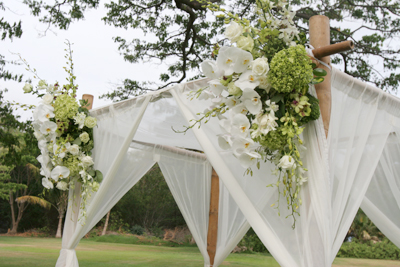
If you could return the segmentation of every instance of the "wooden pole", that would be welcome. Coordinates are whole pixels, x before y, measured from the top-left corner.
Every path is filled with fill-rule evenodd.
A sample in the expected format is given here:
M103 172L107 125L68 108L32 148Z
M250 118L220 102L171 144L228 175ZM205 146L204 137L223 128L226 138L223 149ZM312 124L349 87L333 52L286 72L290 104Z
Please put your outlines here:
M89 106L85 108L89 109L88 110L92 109L93 102L94 98L94 96L89 94L83 94L82 98L83 100L87 100L89 104Z
M310 44L316 49L326 46L330 46L330 31L329 18L325 16L321 15L311 16L309 23ZM325 66L321 64L319 67L327 71L324 82L315 85L316 90L319 101L320 108L326 136L328 136L329 127L331 110L331 71ZM330 59L329 55L321 58L319 59L330 66Z
M210 265L213 266L215 257L217 244L218 224L219 199L219 178L217 173L212 168L211 188L210 201L209 220L207 240L207 250L210 260Z
M318 59L328 56L338 53L351 50L354 49L354 45L353 41L349 40L347 41L345 41L338 43L326 46L325 46L312 50L314 57Z

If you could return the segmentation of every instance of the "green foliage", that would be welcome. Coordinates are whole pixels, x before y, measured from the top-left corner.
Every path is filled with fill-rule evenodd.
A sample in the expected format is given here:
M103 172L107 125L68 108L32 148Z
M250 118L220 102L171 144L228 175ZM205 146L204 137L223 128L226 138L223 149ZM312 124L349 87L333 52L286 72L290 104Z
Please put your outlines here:
M240 247L244 246L247 248L246 252L256 252L269 253L268 249L267 249L257 235L251 227L249 230L239 243L238 246Z
M20 38L23 32L22 30L21 21L11 23L7 21L3 18L0 18L0 28L1 40L5 40L7 38L11 40L15 37ZM6 61L4 56L0 54L0 79L3 79L4 81L9 80L14 80L20 82L22 81L22 75L17 75L13 74L5 69L5 67L6 63L13 64L17 64L14 62L8 62ZM0 3L0 10L5 12L6 8L1 0Z
M368 243L364 243L354 238L352 242L345 242L341 247L336 257L356 258L375 259L381 259L400 260L400 250L397 246L392 243L387 239L385 239L381 242L374 243L370 240Z
M176 226L185 225L184 220L177 206L161 172L158 166L154 165L149 171L115 206L112 211L112 215L115 211L119 213L123 222L131 226L135 225L139 225L150 231L156 227L174 228Z
M145 231L145 227L144 229L143 227L139 225L135 225L130 228L130 232L135 235L143 235Z

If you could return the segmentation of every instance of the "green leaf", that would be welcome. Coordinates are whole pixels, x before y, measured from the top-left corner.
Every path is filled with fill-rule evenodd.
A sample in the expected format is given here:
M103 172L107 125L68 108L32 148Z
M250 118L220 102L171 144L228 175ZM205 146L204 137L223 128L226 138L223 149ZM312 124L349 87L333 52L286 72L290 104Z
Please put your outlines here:
M88 173L90 176L95 177L96 173L94 170L90 170Z
M277 103L281 101L283 102L284 96L283 94L278 94L274 96L270 99L272 101L270 102L274 102Z
M103 178L103 175L101 171L97 170L96 171L96 179L98 183L102 182Z
M317 65L315 63L311 63L311 65L313 69L317 68Z
M327 73L324 69L318 68L317 68L313 70L313 74L316 76L322 77L320 76L326 76L327 74Z
M323 82L324 80L324 78L322 77L315 77L315 79L314 77L310 83L313 84L318 84Z
M77 138L73 141L73 144L75 144L79 146L79 144L80 146L82 142L81 141L79 137Z

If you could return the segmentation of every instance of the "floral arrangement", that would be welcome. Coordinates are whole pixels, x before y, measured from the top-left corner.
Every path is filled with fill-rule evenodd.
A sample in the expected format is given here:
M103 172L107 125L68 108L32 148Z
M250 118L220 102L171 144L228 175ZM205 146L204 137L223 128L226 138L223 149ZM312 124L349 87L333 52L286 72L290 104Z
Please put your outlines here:
M37 159L41 164L40 174L45 177L42 180L42 184L46 189L51 190L55 187L60 190L64 191L75 188L77 182L81 183L81 197L82 195L81 207L85 211L86 199L92 192L96 192L103 177L102 173L98 170L94 170L94 162L91 156L91 151L94 147L93 136L93 129L97 124L96 118L90 116L87 107L89 104L83 100L77 101L76 97L76 93L78 86L74 84L76 78L73 74L72 52L69 41L69 52L66 57L68 61L70 68L63 67L69 75L68 84L60 86L58 82L50 84L44 80L40 79L36 88L27 83L23 88L25 93L31 93L41 98L41 103L37 106L33 112L33 120L34 134L38 141L38 145L41 152ZM24 61L30 71L35 74L35 78L39 78L35 69L31 69L28 64Z
M208 8L219 13L218 17L223 17L228 25L225 31L225 37L231 41L231 46L217 46L213 53L216 60L206 60L201 65L202 73L210 79L208 86L190 94L192 98L211 100L211 107L198 115L202 117L186 129L192 128L197 123L205 122L216 116L225 132L218 137L220 148L231 151L248 173L252 174L251 167L256 164L259 168L261 161L269 161L275 164L276 168L273 173L278 176L277 182L270 185L278 188L279 196L277 201L272 205L279 210L279 198L283 194L287 201L287 206L294 220L293 229L296 221L295 215L301 202L300 189L307 180L307 170L303 165L301 154L305 148L300 135L308 122L320 117L319 100L309 93L309 85L322 82L326 72L321 69L316 69L306 52L293 21L294 13L288 2L281 0L256 0L256 13L259 17L258 21L252 23L225 10L216 4L208 3Z

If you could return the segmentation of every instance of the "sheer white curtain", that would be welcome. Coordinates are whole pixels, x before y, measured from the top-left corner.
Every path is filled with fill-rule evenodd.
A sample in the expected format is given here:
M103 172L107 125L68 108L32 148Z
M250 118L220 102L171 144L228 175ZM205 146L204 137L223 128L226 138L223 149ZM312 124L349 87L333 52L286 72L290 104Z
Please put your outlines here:
M70 191L68 209L65 221L62 243L62 247L56 267L75 267L79 266L76 256L75 249L81 239L116 203L147 171L154 163L153 158L147 156L142 151L128 148L135 133L151 96L147 96L136 99L123 102L100 109L91 111L91 114L98 119L98 126L94 130L94 140L96 145L93 154L95 162L95 168L101 170L104 175L104 179L97 193L93 193L86 206L87 214L86 218L81 216L80 205L79 206L81 193L79 186Z
M295 229L291 230L292 220L284 218L288 215L285 206L281 205L279 217L276 210L269 206L278 198L277 189L265 187L277 180L269 173L273 167L264 163L259 171L255 168L253 177L242 175L246 171L238 165L235 158L219 149L216 136L221 133L217 120L211 121L199 129L193 128L197 139L237 205L271 253L282 266L330 266L360 205L376 167L387 138L393 126L393 121L399 117L393 110L399 108L397 102L382 91L372 87L336 70L333 70L332 85L332 115L329 136L327 141L320 120L310 123L303 136L307 149L304 155L309 177L309 181L304 188L302 198L304 203L300 208L301 215L297 220ZM187 96L188 91L197 89L194 83L177 87L171 91L187 121L197 118L195 114L207 107L206 101L195 99L191 101ZM286 203L283 198L280 203Z
M379 162L366 194L361 205L362 209L375 224L396 246L400 247L400 137L400 131L398 130L390 134Z

